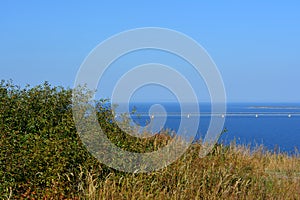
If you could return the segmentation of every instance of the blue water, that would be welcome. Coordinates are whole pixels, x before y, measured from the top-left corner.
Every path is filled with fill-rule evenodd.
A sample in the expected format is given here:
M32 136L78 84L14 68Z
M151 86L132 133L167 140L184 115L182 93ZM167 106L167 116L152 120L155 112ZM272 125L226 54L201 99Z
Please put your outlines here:
M251 103L236 103L232 104L227 104L227 113L222 117L225 117L225 122L224 127L228 130L219 138L219 142L226 144L235 141L237 144L248 145L253 148L257 146L262 145L271 151L277 151L289 153L297 152L300 148L300 104ZM199 104L200 112L197 113L192 110L188 110L185 114L180 112L180 105L177 103L161 103L165 110L167 115L166 122L162 128L178 131L179 125L182 118L180 117L188 117L191 119L199 118L200 120L196 137L194 139L204 138L210 122L211 110L211 104ZM153 104L149 103L132 103L130 106L131 111L135 107L135 113L131 115L131 116L135 123L144 126L148 124L151 119L148 112ZM159 113L155 113L159 116Z
M244 115L230 115L226 117L225 127L228 129L228 133L223 135L220 139L226 142L236 139L238 144L250 144L252 147L258 145L263 145L272 151L276 149L281 151L290 153L295 151L295 149L300 150L300 106L293 104L233 104L229 104L227 113L247 113Z

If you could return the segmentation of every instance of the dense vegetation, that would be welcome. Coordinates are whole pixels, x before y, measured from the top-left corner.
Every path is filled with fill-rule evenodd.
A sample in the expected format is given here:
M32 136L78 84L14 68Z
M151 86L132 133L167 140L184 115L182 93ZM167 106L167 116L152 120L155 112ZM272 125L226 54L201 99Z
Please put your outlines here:
M255 199L267 199L271 198L282 199L300 199L300 160L298 155L290 156L282 154L273 154L261 151L251 152L246 148L233 145L229 146L217 145L211 153L201 160L198 155L201 145L193 144L188 151L178 161L163 169L152 173L138 174L123 173L107 167L99 163L84 147L76 131L72 114L72 90L59 87L52 87L47 82L40 86L20 88L9 81L1 81L0 86L0 199L140 199ZM167 135L159 135L146 140L129 136L119 129L112 121L111 109L105 104L105 100L97 101L99 123L109 138L117 145L127 150L139 152L152 151L166 144L172 138Z

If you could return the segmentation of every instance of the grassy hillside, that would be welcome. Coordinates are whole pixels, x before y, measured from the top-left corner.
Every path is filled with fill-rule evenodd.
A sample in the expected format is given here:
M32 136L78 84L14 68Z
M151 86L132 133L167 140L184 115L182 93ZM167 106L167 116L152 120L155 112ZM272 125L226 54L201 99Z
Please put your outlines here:
M60 87L52 87L47 83L34 87L19 88L11 82L4 81L0 82L0 199L300 199L300 160L299 155L289 156L282 154L273 154L262 149L252 152L246 147L240 147L234 144L229 146L217 145L209 155L203 158L199 158L200 144L193 144L181 158L166 168L152 173L134 174L120 172L99 163L83 146L75 128L72 113L71 90ZM167 143L171 138L167 136L158 136L148 139L139 139L129 136L122 131L113 123L110 108L106 106L105 100L97 101L99 122L107 135L115 144L124 149L137 152L153 151Z

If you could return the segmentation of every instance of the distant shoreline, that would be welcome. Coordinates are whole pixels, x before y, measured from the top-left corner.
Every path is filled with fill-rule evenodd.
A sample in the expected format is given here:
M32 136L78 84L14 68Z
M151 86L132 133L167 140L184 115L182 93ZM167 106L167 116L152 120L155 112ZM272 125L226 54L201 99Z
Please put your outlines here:
M248 107L248 109L299 109L300 111L300 106L252 106Z

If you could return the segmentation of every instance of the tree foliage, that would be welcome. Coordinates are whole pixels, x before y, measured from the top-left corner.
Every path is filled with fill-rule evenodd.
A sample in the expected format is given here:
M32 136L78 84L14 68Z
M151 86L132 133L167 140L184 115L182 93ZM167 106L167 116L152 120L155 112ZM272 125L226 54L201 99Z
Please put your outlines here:
M11 194L14 198L21 197L35 197L39 198L48 197L52 195L63 197L77 196L85 186L83 181L86 174L82 172L91 171L98 175L97 179L101 179L114 170L100 164L87 150L82 143L77 133L74 122L72 112L72 90L61 87L53 87L48 82L34 87L28 85L24 88L15 85L10 81L1 81L0 86L0 198L8 197ZM159 138L160 145L152 145L157 136L147 140L136 138L125 133L113 122L112 111L106 100L103 99L95 102L99 124L110 140L118 146L126 150L139 152L152 151L165 144L165 138Z

